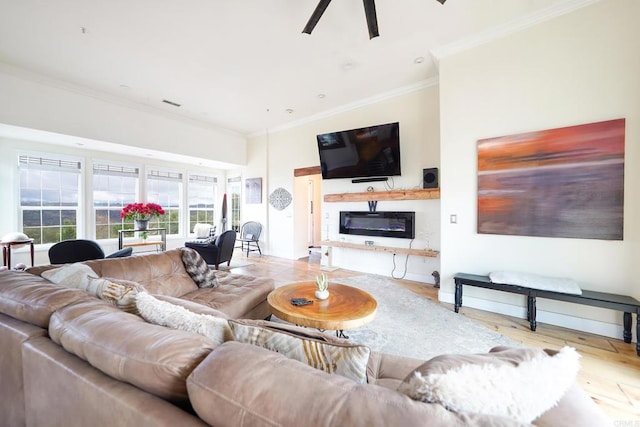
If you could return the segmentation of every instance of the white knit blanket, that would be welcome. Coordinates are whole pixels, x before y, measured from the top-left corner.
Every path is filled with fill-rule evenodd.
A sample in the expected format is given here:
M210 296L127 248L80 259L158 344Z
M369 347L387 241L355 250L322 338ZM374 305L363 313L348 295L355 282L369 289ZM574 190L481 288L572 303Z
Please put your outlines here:
M550 277L527 273L507 271L496 271L489 274L490 280L494 283L513 285L529 288L564 293L581 295L582 291L577 282L571 279L565 278Z

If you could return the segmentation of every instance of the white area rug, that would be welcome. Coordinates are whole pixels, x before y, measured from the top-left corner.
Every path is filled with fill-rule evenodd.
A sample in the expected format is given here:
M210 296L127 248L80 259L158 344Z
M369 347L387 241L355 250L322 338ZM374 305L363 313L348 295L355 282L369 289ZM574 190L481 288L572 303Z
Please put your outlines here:
M349 278L333 279L332 282L357 287L371 294L378 303L377 314L372 322L359 328L345 331L352 341L369 346L372 350L417 358L425 360L440 354L457 353L483 353L498 345L521 346L520 344L467 318L395 284L383 276L363 275Z

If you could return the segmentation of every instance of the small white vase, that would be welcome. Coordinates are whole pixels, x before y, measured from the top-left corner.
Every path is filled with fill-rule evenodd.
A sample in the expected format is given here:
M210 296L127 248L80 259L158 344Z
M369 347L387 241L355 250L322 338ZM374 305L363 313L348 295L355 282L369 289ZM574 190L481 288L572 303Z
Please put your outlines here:
M328 298L329 296L329 291L327 290L322 291L318 290L316 290L315 293L315 297L320 300L324 300Z

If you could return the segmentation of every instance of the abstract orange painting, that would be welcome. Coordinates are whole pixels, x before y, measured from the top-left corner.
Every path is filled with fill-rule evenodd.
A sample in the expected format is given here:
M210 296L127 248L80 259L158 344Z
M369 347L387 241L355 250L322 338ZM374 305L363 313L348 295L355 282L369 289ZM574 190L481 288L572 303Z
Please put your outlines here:
M489 234L616 240L623 238L625 118L607 121L478 140L478 233Z

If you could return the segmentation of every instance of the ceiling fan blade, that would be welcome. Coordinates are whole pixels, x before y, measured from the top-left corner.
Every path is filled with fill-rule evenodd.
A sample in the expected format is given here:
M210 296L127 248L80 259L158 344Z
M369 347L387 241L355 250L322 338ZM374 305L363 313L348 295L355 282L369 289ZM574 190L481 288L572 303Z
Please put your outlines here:
M379 36L378 25L374 0L363 0L368 29L369 33L370 39Z
M302 32L304 33L311 34L311 33L317 24L319 20L322 16L327 7L332 0L320 0L313 13L304 28Z

